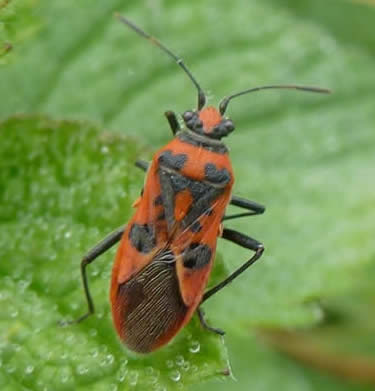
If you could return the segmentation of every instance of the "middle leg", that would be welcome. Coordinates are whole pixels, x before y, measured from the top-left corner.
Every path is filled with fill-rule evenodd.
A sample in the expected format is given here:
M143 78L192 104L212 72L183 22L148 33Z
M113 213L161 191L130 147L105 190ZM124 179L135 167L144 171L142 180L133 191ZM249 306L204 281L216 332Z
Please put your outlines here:
M221 282L212 288L207 291L203 296L201 303L202 303L230 283L247 269L259 259L262 255L264 251L264 247L262 243L242 233L228 228L224 228L222 236L223 238L255 252L253 256Z

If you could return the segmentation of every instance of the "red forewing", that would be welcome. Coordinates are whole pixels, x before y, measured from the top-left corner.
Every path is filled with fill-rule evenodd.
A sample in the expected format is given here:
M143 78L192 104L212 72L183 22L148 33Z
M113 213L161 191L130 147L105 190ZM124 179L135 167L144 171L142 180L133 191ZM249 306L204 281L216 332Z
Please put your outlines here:
M136 212L125 230L117 255L112 276L111 297L114 322L118 332L125 344L135 351L145 352L150 351L170 340L189 319L199 304L211 270L222 217L230 197L233 178L228 156L203 150L175 139L155 155L147 175L143 194L137 205Z

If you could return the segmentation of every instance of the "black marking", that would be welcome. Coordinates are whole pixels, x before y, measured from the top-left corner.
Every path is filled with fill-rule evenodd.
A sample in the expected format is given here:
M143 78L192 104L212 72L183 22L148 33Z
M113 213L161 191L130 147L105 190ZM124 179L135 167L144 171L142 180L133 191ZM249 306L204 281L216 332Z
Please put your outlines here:
M206 136L204 140L202 136L198 137L194 133L186 131L181 132L177 133L176 137L183 142L199 147L203 148L208 151L215 152L220 154L224 154L228 153L227 147L222 143L216 140L214 141L209 139Z
M150 252L154 248L156 244L155 234L154 229L150 226L146 224L142 225L134 223L131 227L129 233L129 238L131 243L139 252L146 253Z
M201 231L202 229L202 227L199 221L197 220L191 224L190 229L192 232L197 233Z
M137 352L144 353L150 352L155 344L162 338L169 333L174 331L183 320L187 311L180 294L178 281L175 269L175 257L171 251L166 250L157 255L151 262L129 281L119 286L116 300L114 313L118 314L118 318L120 321L120 334L125 344L131 349Z
M211 163L207 163L205 166L205 179L210 182L216 184L225 185L229 183L231 179L231 176L229 172L226 168L219 170L216 168L215 164Z
M182 169L187 160L187 155L185 154L176 154L174 155L171 150L166 150L159 155L158 160L159 163L164 166L172 169L178 171Z
M170 177L172 174L167 172L161 168L159 168L159 179L161 190L162 204L163 202L165 217L167 224L168 229L170 232L175 221L174 217L175 199L175 191L173 188Z
M165 220L166 216L165 218L165 213L163 210L157 217L157 221L161 221Z
M192 181L184 176L172 173L169 176L173 190L175 193L180 192L189 188L189 184L190 185Z
M185 122L185 123L190 121L191 119L192 121L192 118L196 117L197 114L195 112L191 111L187 111L183 113L183 118Z
M205 267L210 262L212 254L210 247L204 244L197 243L193 243L183 252L183 261L184 267L191 269L199 269Z
M231 119L224 119L216 126L211 131L208 136L214 139L220 139L223 137L225 137L235 129L235 127Z
M204 214L209 210L213 203L224 191L224 187L215 186L188 178L180 174L173 172L169 172L160 167L159 170L159 177L165 215L167 221L168 229L170 232L175 222L175 198L176 194L184 190L188 190L193 198L193 201L181 223L183 228L189 228ZM198 225L192 229L198 229Z
M199 134L203 135L204 133L203 127L203 123L198 114L196 111L187 111L183 114L183 118L185 122L187 128Z
M224 187L213 186L211 184L193 180L175 172L169 172L160 167L159 170L159 177L165 215L169 232L171 230L175 222L175 197L177 193L185 190L189 191L193 199L193 201L181 223L183 228L188 228L198 220L201 215L205 214L207 210L211 207L213 202L224 192Z
M208 216L212 216L214 213L213 209L214 208L210 207L208 208L204 211L204 215Z
M161 195L158 195L154 200L154 206L164 205L163 204L163 200Z

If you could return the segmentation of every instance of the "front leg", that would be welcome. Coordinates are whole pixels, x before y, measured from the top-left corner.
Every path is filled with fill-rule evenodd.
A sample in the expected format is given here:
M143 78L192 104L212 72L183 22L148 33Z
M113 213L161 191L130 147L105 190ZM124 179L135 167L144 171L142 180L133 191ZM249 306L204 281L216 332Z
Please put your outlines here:
M167 119L173 134L174 135L179 131L181 130L176 114L172 111L167 111L164 113Z

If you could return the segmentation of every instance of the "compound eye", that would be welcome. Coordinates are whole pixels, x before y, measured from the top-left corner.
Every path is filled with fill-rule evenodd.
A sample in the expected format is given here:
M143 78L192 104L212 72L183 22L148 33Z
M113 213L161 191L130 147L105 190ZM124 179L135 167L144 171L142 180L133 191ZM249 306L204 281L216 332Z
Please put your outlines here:
M187 111L183 114L183 118L185 122L189 121L193 118L195 113L192 111Z
M233 131L235 127L234 128L234 124L231 119L230 121L229 119L223 122L223 125L227 131L229 133Z

